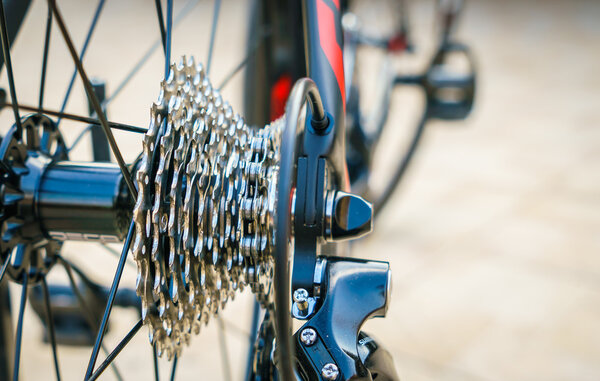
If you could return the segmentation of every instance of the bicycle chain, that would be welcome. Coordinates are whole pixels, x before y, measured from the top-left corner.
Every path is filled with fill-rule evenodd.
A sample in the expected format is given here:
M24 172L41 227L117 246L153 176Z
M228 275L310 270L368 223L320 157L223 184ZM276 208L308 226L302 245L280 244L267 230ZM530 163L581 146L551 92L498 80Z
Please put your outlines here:
M263 306L271 303L272 295L273 260L271 250L274 244L273 220L276 192L282 118L260 129L249 127L212 86L201 65L183 57L180 63L171 65L169 76L162 84L158 101L151 107L151 124L143 140L143 152L136 178L139 192L133 215L136 228L132 252L138 268L136 290L142 301L142 318L149 327L150 342L157 345L159 357L166 352L168 359L181 352L183 342L188 345L192 332L198 333L202 323L207 323L211 314L216 314L235 293L249 285Z

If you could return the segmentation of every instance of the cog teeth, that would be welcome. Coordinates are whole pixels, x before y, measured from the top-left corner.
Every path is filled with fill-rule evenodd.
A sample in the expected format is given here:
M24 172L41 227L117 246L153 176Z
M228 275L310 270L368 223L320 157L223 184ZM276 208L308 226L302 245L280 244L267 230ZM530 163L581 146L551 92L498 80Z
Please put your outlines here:
M179 301L178 284L176 280L174 279L173 278L170 289L170 296L173 303L177 303Z
M263 303L270 303L272 271L265 271L272 263L270 250L274 242L272 225L278 173L279 143L282 121L277 121L261 129L254 129L247 126L242 118L211 84L201 63L196 63L193 57L183 57L171 66L166 80L162 81L158 100L151 107L150 125L143 139L143 149L136 180L139 190L133 214L136 229L132 252L138 267L135 290L142 300L142 319L149 327L149 341L156 344L159 356L166 353L168 359L180 353L184 344L189 344L191 333L197 334L212 314L218 313L235 294L249 284Z

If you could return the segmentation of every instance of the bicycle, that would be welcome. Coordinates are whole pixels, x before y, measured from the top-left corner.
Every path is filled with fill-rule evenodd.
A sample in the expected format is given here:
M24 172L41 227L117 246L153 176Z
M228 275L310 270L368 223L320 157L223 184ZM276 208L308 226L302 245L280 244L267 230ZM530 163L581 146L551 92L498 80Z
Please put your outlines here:
M220 1L215 3L209 53L205 68L188 57L172 65L173 1L168 0L165 15L160 1L155 1L165 60L165 75L158 101L152 106L149 129L108 121L104 109L111 98L102 99L102 87L90 81L55 0L49 0L42 73L46 67L50 25L56 22L73 59L95 116L84 117L43 108L45 74L42 75L39 108L18 103L9 49L30 2L16 2L0 6L0 32L11 101L2 103L13 111L15 122L0 144L3 201L0 279L4 277L22 285L13 364L8 353L0 353L0 375L18 379L24 311L30 285L39 285L37 311L46 321L55 363L55 375L60 378L47 274L55 264L62 264L68 271L71 289L95 340L84 380L97 379L144 324L149 327L156 371L157 357L163 355L175 361L193 332L225 306L238 288L250 287L266 312L259 328L259 309L255 308L253 348L250 352L248 379L398 379L390 355L359 328L368 317L385 315L390 293L391 277L388 263L342 257L345 247L335 243L362 236L372 229L372 206L362 198L349 192L351 179L347 170L345 116L350 108L345 91L341 17L347 5L338 1L312 0L302 3L255 2L251 28L247 64L245 120L232 109L210 83L209 74ZM79 240L104 244L125 240L110 290L99 286L60 254L61 242ZM68 160L69 150L57 126L61 119L74 119L93 126L96 162L75 163ZM113 305L139 306L142 318L97 368L96 364ZM144 133L143 152L133 164L124 163L112 129ZM130 250L140 272L134 297L118 286ZM6 281L1 283L4 307L0 316L2 349L11 347ZM101 305L102 320L97 323L88 304L91 298ZM429 76L413 81L435 91L445 83L432 83ZM469 91L473 90L469 78L447 86ZM87 297L81 296L72 271L84 280ZM108 145L118 164L98 163L107 159ZM305 323L292 335L292 318ZM92 26L104 4L100 0ZM17 29L10 28L6 20L14 20ZM22 110L34 113L21 118Z

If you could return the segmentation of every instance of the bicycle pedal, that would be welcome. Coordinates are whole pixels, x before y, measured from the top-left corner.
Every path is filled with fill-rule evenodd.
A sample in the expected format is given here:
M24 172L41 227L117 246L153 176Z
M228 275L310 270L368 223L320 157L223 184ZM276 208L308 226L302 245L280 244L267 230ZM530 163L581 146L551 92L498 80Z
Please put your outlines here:
M469 48L464 44L448 42L442 45L434 57L422 83L426 92L428 117L445 120L464 120L470 113L473 106L475 90L475 76L474 63Z

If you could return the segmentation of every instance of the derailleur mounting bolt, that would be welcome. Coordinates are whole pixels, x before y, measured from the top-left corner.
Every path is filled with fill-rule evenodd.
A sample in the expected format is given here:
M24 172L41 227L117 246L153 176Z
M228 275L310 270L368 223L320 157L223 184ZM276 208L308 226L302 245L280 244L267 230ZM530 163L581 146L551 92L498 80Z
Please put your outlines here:
M328 363L323 366L323 367L321 371L321 374L324 379L328 381L333 381L337 379L339 375L339 370L337 366L332 363Z
M308 306L308 301L309 295L307 290L303 288L299 288L294 291L293 295L293 299L297 306L299 311L303 312L307 310Z
M303 344L307 346L311 346L312 345L316 342L317 338L317 333L314 329L309 327L310 328L305 328L302 332L301 331L300 338Z

